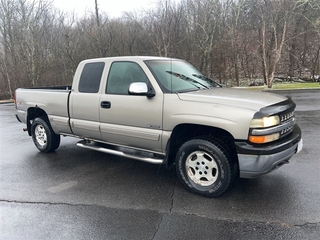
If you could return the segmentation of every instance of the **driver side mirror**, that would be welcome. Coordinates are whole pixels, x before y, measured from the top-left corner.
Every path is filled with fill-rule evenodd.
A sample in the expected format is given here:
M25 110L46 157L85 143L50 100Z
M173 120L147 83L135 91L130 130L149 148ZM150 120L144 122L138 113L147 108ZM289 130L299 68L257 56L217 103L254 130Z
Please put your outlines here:
M150 97L154 97L155 95L155 94L152 88L149 92L147 84L144 82L133 82L135 83L131 83L129 87L129 94L132 95L137 95Z

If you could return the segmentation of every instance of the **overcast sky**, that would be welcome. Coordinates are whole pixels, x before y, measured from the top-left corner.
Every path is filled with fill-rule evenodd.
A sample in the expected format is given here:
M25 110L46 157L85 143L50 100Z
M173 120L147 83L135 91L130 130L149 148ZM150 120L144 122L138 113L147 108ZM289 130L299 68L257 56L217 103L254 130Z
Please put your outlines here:
M126 11L130 12L131 11L137 10L139 11L143 9L147 9L155 6L158 0L98 0L99 8L101 12L106 12L109 17L121 17L122 13ZM95 4L95 0L53 0L53 5L61 10L70 12L74 10L77 15L80 16L87 10L90 11L94 11Z

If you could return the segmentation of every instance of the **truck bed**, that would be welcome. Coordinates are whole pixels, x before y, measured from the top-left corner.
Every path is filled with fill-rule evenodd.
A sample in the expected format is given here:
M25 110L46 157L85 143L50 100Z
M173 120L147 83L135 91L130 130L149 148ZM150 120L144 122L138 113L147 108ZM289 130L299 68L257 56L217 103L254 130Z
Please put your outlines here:
M18 115L17 115L20 121L26 123L28 111L34 111L31 109L41 109L46 113L54 131L58 134L63 132L64 133L71 133L69 125L69 97L71 90L71 86L53 86L51 87L22 88L16 90L17 97L16 102Z

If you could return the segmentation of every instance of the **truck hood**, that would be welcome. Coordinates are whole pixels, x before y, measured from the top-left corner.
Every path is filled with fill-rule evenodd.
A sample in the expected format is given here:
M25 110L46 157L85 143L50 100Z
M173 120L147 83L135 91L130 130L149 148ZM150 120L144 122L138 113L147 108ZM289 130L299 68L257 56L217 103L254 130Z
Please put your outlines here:
M225 105L244 108L250 109L255 111L259 111L263 107L269 106L286 100L287 98L282 96L270 93L250 91L250 90L239 89L227 88L213 88L213 89L194 91L196 92L180 93L179 92L178 96L181 100L186 101L200 102L214 104Z

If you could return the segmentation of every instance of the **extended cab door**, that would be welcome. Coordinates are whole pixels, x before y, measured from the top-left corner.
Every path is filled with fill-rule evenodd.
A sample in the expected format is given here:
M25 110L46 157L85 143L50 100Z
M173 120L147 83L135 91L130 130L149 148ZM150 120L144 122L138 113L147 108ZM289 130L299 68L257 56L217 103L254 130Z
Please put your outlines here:
M91 62L82 62L78 67L83 71L74 77L74 79L79 79L79 81L74 84L70 97L70 123L73 133L78 136L83 137L91 138L99 140L101 139L99 114L100 108L100 98L101 94L100 87L105 67L105 63L100 61L95 61Z
M135 62L125 61L115 61L111 63L106 86L105 94L101 94L100 105L100 119L101 123L100 128L103 140L105 141L133 147L152 150L161 152L161 136L163 127L162 122L163 94L158 92L154 97L132 95L128 95L129 85L134 82L145 82L148 86L152 87L146 74L139 64Z

